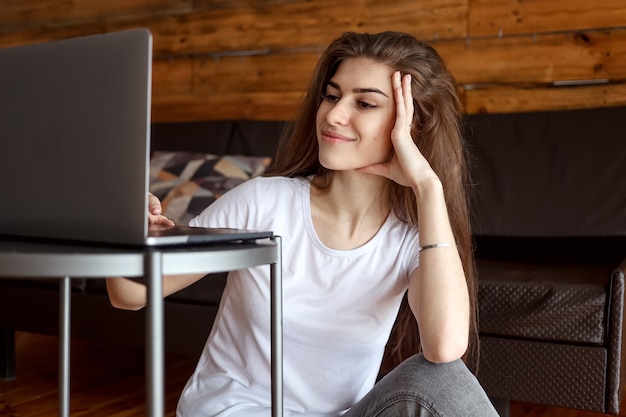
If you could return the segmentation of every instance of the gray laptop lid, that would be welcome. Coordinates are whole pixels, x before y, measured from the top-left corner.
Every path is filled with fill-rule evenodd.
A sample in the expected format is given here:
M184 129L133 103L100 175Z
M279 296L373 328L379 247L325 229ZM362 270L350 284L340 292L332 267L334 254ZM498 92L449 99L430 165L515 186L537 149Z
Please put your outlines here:
M159 239L147 239L147 195L149 176L149 156L152 38L148 29L138 29L0 50L0 176L2 180L2 202L0 206L0 234L20 236L139 245L160 243ZM164 244L182 243L188 240L184 236L177 240L169 233ZM217 233L217 240L233 240L238 237L232 233ZM193 239L198 240L200 236L195 232Z

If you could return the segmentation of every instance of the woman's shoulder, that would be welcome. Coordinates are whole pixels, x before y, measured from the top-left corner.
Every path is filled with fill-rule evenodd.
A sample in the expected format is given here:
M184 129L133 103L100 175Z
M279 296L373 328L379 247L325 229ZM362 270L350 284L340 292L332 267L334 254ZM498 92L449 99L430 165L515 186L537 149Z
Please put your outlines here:
M293 199L302 194L307 192L308 179L304 178L296 178L277 176L257 176L240 184L226 193L214 203L221 203L218 205L233 204L237 205L244 204L258 205L261 201L266 206L268 201L272 200L278 203Z
M279 177L266 177L258 176L244 182L226 192L207 207L197 218L194 225L210 225L214 222L231 225L235 224L240 228L250 228L250 224L245 222L252 218L258 219L268 213L273 213L289 209L298 201L302 200L302 194L297 189L306 189L301 185L306 183L306 179Z
M263 183L271 185L289 184L292 185L306 183L310 182L310 180L306 178L300 177L273 176L257 176L253 180Z
M261 192L272 191L276 191L300 188L310 183L308 179L299 177L291 178L293 177L275 176L257 176L241 185L244 186L250 190L255 189Z

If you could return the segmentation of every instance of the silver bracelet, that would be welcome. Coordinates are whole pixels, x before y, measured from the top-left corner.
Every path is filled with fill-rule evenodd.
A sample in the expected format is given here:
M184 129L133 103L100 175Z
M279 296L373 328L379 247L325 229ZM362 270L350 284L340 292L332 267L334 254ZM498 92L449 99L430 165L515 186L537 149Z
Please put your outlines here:
M420 253L425 250L435 248L442 248L454 246L452 244L448 243L434 243L436 244L432 244L421 247L418 247L418 253Z

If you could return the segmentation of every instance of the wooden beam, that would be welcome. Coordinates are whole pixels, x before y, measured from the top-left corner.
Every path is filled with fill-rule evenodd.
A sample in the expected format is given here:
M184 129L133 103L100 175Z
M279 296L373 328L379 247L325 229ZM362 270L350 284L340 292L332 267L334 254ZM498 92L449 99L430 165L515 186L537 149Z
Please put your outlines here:
M0 28L5 32L9 30L19 30L20 28L65 27L73 24L82 23L92 24L106 20L128 19L138 15L142 16L174 14L193 11L193 0L108 0L104 1L82 0L75 0L55 1L51 0L29 1L0 0Z
M519 0L504 1L500 0L472 0L469 9L469 37L497 36L502 35L542 33L546 32L577 31L585 29L619 27L626 24L626 3L622 0L604 0L600 1L580 0L537 0L533 1Z
M154 95L183 94L193 94L193 68L194 64L193 60L187 59L177 59L169 61L154 61L152 68L152 89Z
M462 40L448 42L444 41L433 43L460 84L489 83L548 83L565 80L596 80L600 79L619 80L626 80L626 30L620 30L535 36L521 36L517 37Z
M626 105L626 83L613 84L560 87L535 86L531 88L504 86L494 86L487 88L465 90L463 94L465 106L465 112L469 114L482 113L501 113L542 111L621 106Z
M314 53L292 54L294 55L285 54L237 57L225 57L217 59L201 59L195 60L193 88L194 94L221 94L238 93L245 94L253 92L273 93L286 92L294 92L303 93L307 89L315 66L318 60L318 54Z
M201 10L190 13L178 12L167 14L155 13L149 16L139 12L134 18L116 18L96 15L91 21L57 21L13 27L0 26L0 48L4 47L63 39L92 34L141 27L148 27L154 34L154 51L156 56L172 56L257 51L305 49L325 47L328 43L346 31L364 31L403 30L425 39L465 36L466 26L467 0L398 0L390 4L378 1L346 0L339 2L332 0L301 1L281 2L270 7L219 8L214 10ZM94 10L86 10L75 14L82 15L94 14Z
M299 108L303 97L301 93L251 93L244 94L187 95L173 95L153 96L152 109L152 120L158 122L217 120L287 120L292 119Z
M457 81L468 112L492 112L621 105L626 73L626 2L622 0L604 0L601 5L587 0L344 0L111 0L102 3L88 0L0 0L0 48L141 27L148 27L154 35L153 114L158 121L236 119L272 120L290 118L298 108L319 55L329 42L345 31L374 32L393 30L408 32L430 43L437 48ZM587 86L552 88L554 84L571 81L589 81Z

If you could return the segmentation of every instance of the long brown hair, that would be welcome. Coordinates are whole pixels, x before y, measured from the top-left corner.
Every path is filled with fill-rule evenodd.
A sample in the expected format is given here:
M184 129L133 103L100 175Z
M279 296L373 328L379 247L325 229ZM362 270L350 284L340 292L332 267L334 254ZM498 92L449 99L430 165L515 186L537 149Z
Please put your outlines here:
M319 59L302 106L294 121L282 135L274 161L267 174L293 177L315 175L317 184L329 184L332 173L319 164L315 122L317 111L328 83L342 62L350 58L363 57L385 65L404 74L411 74L414 111L412 135L416 144L442 182L452 228L464 268L470 295L471 316L470 329L470 347L464 358L472 368L478 362L478 344L476 310L476 283L470 227L467 192L469 181L465 150L461 130L461 104L456 91L456 83L437 52L430 46L405 33L395 32L385 32L374 34L347 32L331 43ZM393 366L421 349L417 325L405 298L400 310L388 347ZM401 186L392 181L387 181L383 194L384 201L389 201L394 214L402 221L417 226L417 208L414 194L410 188Z

